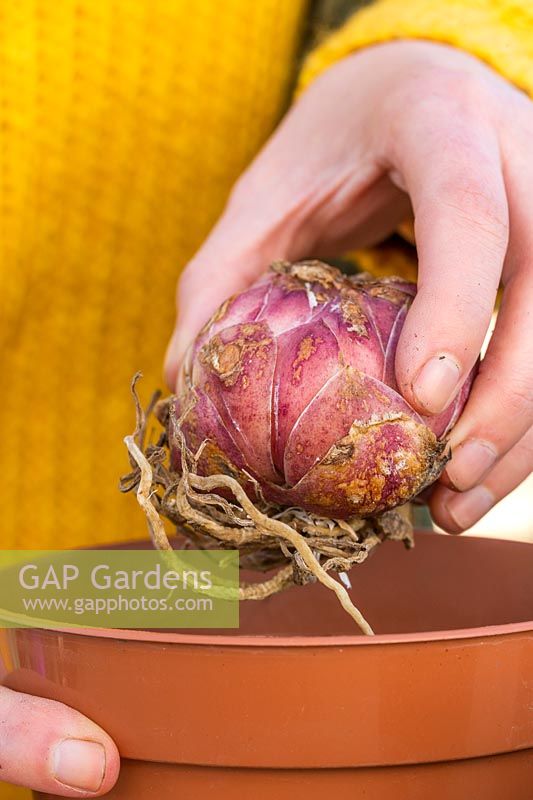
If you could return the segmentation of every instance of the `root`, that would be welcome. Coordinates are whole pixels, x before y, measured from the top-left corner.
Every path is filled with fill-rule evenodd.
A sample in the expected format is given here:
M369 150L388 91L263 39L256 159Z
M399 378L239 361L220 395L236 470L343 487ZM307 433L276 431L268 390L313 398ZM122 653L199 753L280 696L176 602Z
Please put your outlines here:
M228 488L234 495L244 510L259 530L289 542L299 554L310 573L326 586L335 592L342 606L356 622L364 633L371 635L373 631L357 608L353 605L345 588L330 576L320 564L304 537L288 525L280 520L273 519L257 509L236 480L229 476L219 475L204 477L189 474L188 478L191 484L195 488L211 491L221 488Z
M293 584L292 576L293 570L291 564L279 570L272 579L259 583L246 583L242 582L239 591L239 598L243 600L260 600L279 592Z
M337 520L317 517L300 508L282 508L266 503L258 490L259 501L253 502L235 477L225 474L202 476L196 470L203 444L195 454L189 450L181 430L182 421L191 410L187 408L180 419L176 419L173 403L152 398L146 414L142 410L136 390L138 372L132 380L131 388L136 408L136 431L124 439L133 470L121 479L120 487L123 492L136 490L137 499L145 514L150 535L156 548L167 551L172 549L163 521L164 517L176 525L194 546L204 549L239 549L242 566L265 571L280 567L274 576L260 583L240 583L239 598L243 600L261 600L294 585L318 581L335 593L341 605L365 634L372 635L372 629L350 597L345 587L329 573L334 571L344 573L367 558L372 549L386 538L403 540L407 546L412 546L411 525L398 511L387 512L374 520ZM162 424L169 423L169 433L160 435L158 444L146 444L147 421L153 409ZM177 447L181 453L181 471L176 473L166 466L169 444L167 436L171 438L172 448Z
M130 454L136 461L140 468L140 477L137 490L137 497L138 501L146 515L151 537L156 547L161 550L173 550L165 530L163 522L151 500L153 477L151 466L140 449L135 443L133 436L126 436L124 440Z

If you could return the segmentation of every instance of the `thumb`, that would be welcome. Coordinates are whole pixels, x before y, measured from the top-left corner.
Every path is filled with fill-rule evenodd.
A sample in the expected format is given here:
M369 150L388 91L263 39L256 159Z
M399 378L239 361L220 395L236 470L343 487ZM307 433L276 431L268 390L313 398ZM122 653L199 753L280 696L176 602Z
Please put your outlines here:
M355 99L346 102L354 87L360 84L360 62L346 59L311 85L286 115L255 160L241 177L232 192L224 214L201 249L185 269L177 290L178 321L165 358L165 378L173 391L180 362L188 345L200 327L228 296L245 288L275 259L292 261L315 254L320 255L339 251L338 245L383 204L382 194L374 197L374 202L354 213L354 204L383 174L382 166L373 156L374 136L368 133L373 129L367 113L353 113ZM359 108L367 109L370 104L364 102L368 92L362 91Z
M331 162L328 173L336 186L336 171L333 167L337 157L328 135L313 137L312 144L308 142L310 129L322 130L321 121L328 118L320 91L316 98L312 87L291 110L251 165L242 175L233 189L223 215L201 248L183 271L176 293L177 322L165 356L164 377L173 392L180 363L188 346L202 325L226 298L246 288L276 259L294 260L307 256L319 237L321 224L312 223L312 209L321 207L331 188L323 178L324 160ZM303 159L302 141L309 143Z
M92 797L108 793L117 780L120 764L118 750L109 736L97 725L70 707L51 700L35 697L0 687L0 751L1 755L0 776L2 780L56 796L77 797Z
M294 260L304 255L307 242L304 237L295 235L293 219L289 208L284 215L280 206L276 211L262 200L254 201L255 193L248 180L240 180L238 189L232 196L224 213L204 244L185 268L178 283L176 294L177 320L164 358L164 378L170 389L174 391L181 362L187 348L202 326L228 297L247 288L263 273L274 260L281 259Z

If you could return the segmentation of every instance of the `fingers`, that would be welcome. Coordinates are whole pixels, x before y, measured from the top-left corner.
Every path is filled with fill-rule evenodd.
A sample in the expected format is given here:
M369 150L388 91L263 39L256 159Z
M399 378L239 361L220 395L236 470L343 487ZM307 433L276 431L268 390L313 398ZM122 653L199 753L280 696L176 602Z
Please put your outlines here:
M441 484L436 486L431 497L430 506L434 520L439 526L452 533L459 533L471 527L477 522L500 500L519 485L533 470L533 429L530 429L520 442L505 455L479 485L465 492L455 492Z
M99 727L76 711L60 703L15 692L0 686L0 780L20 785L42 792L69 797L94 797L108 792L116 782L119 771L119 754L111 738Z
M524 273L516 275L506 289L505 296L492 339L473 386L466 408L450 436L453 457L446 470L446 477L452 486L460 490L466 490L476 485L494 465L497 459L511 449L531 427L533 415L533 343L531 335L531 309L533 305L533 289L531 277Z
M440 108L423 109L432 120L429 127L424 118L419 124L402 128L400 148L394 160L407 186L413 204L419 261L418 292L406 320L397 350L396 373L399 386L406 399L423 413L436 414L446 408L453 399L476 361L489 325L500 278L508 240L508 209L497 143L489 128L484 129L477 117L456 119L446 105L447 119L443 119Z
M507 170L506 177L510 207L511 231L510 243L504 271L504 294L495 329L465 410L450 436L453 456L447 467L444 479L455 489L468 490L481 481L497 460L521 440L533 423L533 348L532 325L533 289L533 235L530 222L533 212L533 199L530 188L533 184L532 170L521 167L520 171Z

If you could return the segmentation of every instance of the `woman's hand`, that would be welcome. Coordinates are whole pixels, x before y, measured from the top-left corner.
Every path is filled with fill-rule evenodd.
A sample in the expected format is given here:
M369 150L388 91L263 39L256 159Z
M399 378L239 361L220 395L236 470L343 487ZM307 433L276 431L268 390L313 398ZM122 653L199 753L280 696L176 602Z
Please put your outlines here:
M16 692L0 686L0 781L8 782L55 795L81 798L98 796L111 790L117 779L119 770L119 754L113 741L102 729L76 711L60 703Z
M465 411L451 435L453 457L430 501L435 521L449 531L461 531L474 523L530 473L533 463L533 163L533 102L475 58L446 46L412 40L371 47L344 59L318 78L292 109L234 189L221 219L182 275L177 292L178 322L166 356L166 379L173 388L181 355L203 322L226 297L251 283L273 259L330 256L382 240L413 212L419 261L418 293L405 323L396 358L397 381L406 399L422 413L438 413L452 400L477 358L490 322L500 280L505 290L496 328Z

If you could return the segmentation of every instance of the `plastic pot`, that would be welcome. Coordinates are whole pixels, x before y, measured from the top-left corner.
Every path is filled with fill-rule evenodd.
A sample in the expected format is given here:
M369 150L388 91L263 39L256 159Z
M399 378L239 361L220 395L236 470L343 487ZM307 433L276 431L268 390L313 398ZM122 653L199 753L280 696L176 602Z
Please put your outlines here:
M26 628L1 631L4 685L65 702L91 717L114 737L124 758L119 783L108 796L116 800L214 797L289 800L334 797L373 800L475 800L529 800L533 795L533 548L530 544L418 533L415 550L408 552L399 544L385 543L364 565L351 571L354 598L379 633L374 639L360 636L330 593L318 585L292 589L260 603L248 602L241 607L241 628L233 633L224 632L54 631Z

